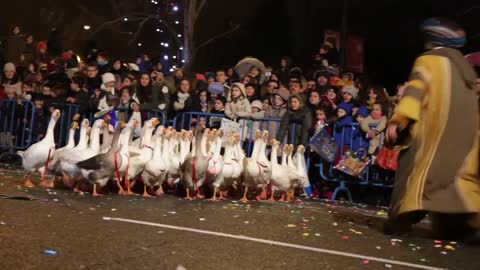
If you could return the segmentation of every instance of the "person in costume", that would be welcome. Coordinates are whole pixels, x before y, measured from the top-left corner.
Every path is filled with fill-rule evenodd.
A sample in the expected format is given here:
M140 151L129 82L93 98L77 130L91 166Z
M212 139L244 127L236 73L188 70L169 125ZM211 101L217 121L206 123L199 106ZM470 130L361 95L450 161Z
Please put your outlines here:
M412 225L421 221L427 213L431 216L434 231L441 237L469 240L478 242L480 225L480 190L478 180L479 137L478 136L479 118L477 98L475 87L476 76L472 67L457 48L462 47L466 41L465 31L456 24L444 19L431 18L426 20L421 27L426 39L425 46L428 51L416 59L404 95L400 100L388 125L386 135L387 145L401 149L395 183L389 213L389 218L384 227L384 233L402 233L407 231Z

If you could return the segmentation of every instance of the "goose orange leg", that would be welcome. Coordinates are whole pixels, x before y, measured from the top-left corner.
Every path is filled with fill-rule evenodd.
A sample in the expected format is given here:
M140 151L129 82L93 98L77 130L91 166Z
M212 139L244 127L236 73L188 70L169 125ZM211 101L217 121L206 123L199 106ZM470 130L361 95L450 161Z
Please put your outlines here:
M95 197L104 196L98 193L97 192L97 184L94 184L93 189L92 197L93 196Z
M78 193L82 192L79 188L80 184L81 183L77 182L74 187L73 190L74 193ZM97 184L94 184L94 192L95 190L95 185Z
M248 187L249 186L245 186L245 188L243 196L240 200L241 201L245 203L247 203L249 201L247 197Z
M216 197L217 192L218 188L216 187L214 188L214 192L213 196L209 199L207 200L212 201L218 201Z
M228 191L220 191L219 194L220 192L219 200L227 200L228 195Z
M145 184L144 187L144 192L142 196L144 197L148 197L146 198L151 197L152 197L152 196L148 194L147 190L147 186Z
M35 186L31 180L31 173L27 173L24 177L25 183L24 181L24 186L27 187L32 188L30 187L35 187Z
M187 194L185 198L187 200L195 200L193 199L195 198L190 196L190 192L189 188L186 188L186 194Z
M158 187L157 191L154 192L155 195L160 196L164 195L164 191L162 185L159 185L159 189Z
M269 199L267 200L270 202L275 202L274 195L275 191L273 189L271 192L271 195Z

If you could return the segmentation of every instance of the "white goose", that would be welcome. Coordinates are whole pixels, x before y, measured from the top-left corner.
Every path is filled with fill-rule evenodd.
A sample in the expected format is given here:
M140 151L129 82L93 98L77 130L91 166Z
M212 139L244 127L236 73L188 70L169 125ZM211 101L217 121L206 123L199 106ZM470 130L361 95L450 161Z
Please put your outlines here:
M225 191L225 194L221 193L220 195L220 199L224 199L224 198L228 193L229 188L231 187L235 181L238 181L242 173L241 168L239 161L235 159L234 154L234 148L236 147L236 143L238 143L239 137L234 135L225 143L225 152L223 157L224 161L223 172L224 179L224 183L222 186L222 190Z
M147 162L143 171L141 175L143 182L145 186L152 187L159 186L158 190L155 193L155 195L160 195L164 194L162 185L165 180L167 172L167 168L166 163L163 159L163 143L166 139L163 137L167 131L164 126L159 126L156 130L154 137L154 148L153 152L152 159ZM146 190L144 190L144 194L146 194ZM168 149L164 150L168 152Z
M277 154L280 143L276 139L272 140L271 165L271 173L270 182L272 186L272 192L271 196L269 200L274 202L274 195L275 191L279 190L285 192L281 200L282 201L290 201L294 189L299 186L302 180L302 175L299 175L297 171L289 167L284 165L278 164L277 158Z
M271 171L272 170L271 163L267 157L266 152L266 148L269 137L269 131L265 130L262 135L262 139L260 142L260 147L258 155L258 159L257 163L259 167L263 168L260 175L257 179L257 188L259 188L263 191L259 194L256 199L259 200L266 199L267 195L266 189L270 183Z
M213 150L213 154L209 157L208 162L209 160L209 165L207 173L207 177L212 180L212 185L214 188L214 193L210 201L216 201L216 195L219 189L224 182L223 167L224 166L223 159L221 155L222 141L224 133L223 130L213 130L212 132L213 138L212 142Z
M309 180L305 157L305 148L303 145L299 145L297 148L296 154L293 158L293 162L297 169L298 174L302 176L301 183L302 188L306 188L310 187L310 182ZM292 199L293 199L293 194L291 195Z
M131 157L129 161L128 176L127 174L128 179L132 179L134 180L143 172L144 168L148 161L152 160L153 150L152 140L153 132L156 126L160 121L156 118L152 118L144 123L142 130L140 145L140 147L130 146L129 151L132 153L136 153L137 155ZM144 196L148 195L146 191L146 185L144 185ZM131 182L134 183L134 181Z
M106 153L110 149L112 145L115 128L110 124L111 118L109 114L105 115L104 120L106 124L106 126L103 130L102 137L102 142L100 150L100 153Z
M244 192L243 197L239 200L243 202L248 202L247 195L249 187L256 187L257 183L255 178L259 176L261 172L259 169L257 162L258 162L258 158L261 145L262 135L260 130L256 130L252 153L250 158L246 158L244 164L245 164L244 169L244 183L243 181L244 188Z
M78 187L81 179L88 179L89 171L80 169L76 164L80 161L88 159L100 153L100 135L101 131L106 125L104 119L99 119L94 122L90 134L90 140L89 144L87 148L82 150L83 145L79 144L80 147L76 147L69 151L69 154L62 156L62 170L67 176L67 187L73 184L74 188L74 192L79 192Z
M115 153L114 159L116 160L115 170L112 172L117 180L117 185L119 186L119 190L118 194L123 195L129 195L133 194L130 189L130 187L127 173L129 168L129 161L131 156L135 155L135 153L130 153L129 146L133 136L134 129L138 126L139 122L135 119L131 119L126 126L122 131L119 138L119 151ZM122 179L122 176L124 176L124 180L126 191L121 187L120 183Z
M22 167L28 172L25 176L25 186L29 187L33 187L34 185L31 181L31 174L37 171L41 174L42 178L39 186L49 187L53 187L53 182L47 182L45 178L45 164L53 158L55 150L54 132L54 128L57 122L61 115L61 113L59 110L55 110L52 114L49 122L47 131L45 137L40 141L32 145L24 151L17 151L17 154L22 157Z
M78 122L74 121L74 123L73 121L69 130L68 140L67 144L63 147L58 149L56 149L55 154L49 165L49 171L53 173L53 177L51 181L54 182L57 176L61 176L62 171L61 168L61 163L60 161L64 153L65 152L75 147L75 142L74 138L76 130L80 128L79 127Z

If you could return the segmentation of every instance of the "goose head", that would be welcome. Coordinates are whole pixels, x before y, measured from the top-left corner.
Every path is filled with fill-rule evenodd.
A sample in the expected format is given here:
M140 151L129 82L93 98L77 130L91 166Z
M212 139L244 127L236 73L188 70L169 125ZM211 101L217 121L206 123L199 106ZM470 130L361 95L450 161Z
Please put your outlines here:
M279 147L280 143L278 140L274 139L273 138L270 142L271 146L277 148Z
M106 122L102 119L99 119L95 121L92 127L92 128L96 128L100 129L105 127L107 126Z
M159 118L152 118L149 120L152 128L154 128L161 122L157 119Z
M78 122L74 121L73 123L72 121L71 128L71 129L76 130L74 129L79 129L79 125Z
M54 110L51 117L56 120L58 120L61 116L61 111L57 109L55 110Z
M158 127L157 128L155 132L156 137L157 136L161 136L165 134L166 128L162 125Z
M217 133L217 136L220 138L224 138L222 137L226 134L225 133L223 129L219 129Z
M269 135L269 131L267 130L266 129L263 133L263 139L265 143L268 141Z
M305 153L305 146L301 145L300 144L297 148L297 153L298 153L302 154Z
M255 133L255 140L257 140L261 138L262 138L262 132L261 131L257 129L257 131Z
M87 129L89 127L90 123L90 121L88 119L84 119L81 124L81 128L83 129Z

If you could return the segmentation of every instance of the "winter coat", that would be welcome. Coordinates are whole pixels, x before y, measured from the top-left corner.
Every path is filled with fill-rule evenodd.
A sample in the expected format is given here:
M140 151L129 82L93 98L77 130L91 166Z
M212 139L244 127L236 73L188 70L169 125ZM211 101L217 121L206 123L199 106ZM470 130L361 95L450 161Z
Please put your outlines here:
M168 115L173 118L177 117L176 121L176 125L177 129L180 128L189 129L188 125L189 121L189 117L185 116L184 126L181 126L184 112L201 112L200 103L198 96L191 94L183 101L181 97L181 92L177 92L173 97L171 101Z
M169 91L167 86L158 87L156 84L152 84L145 87L138 85L136 91L135 95L138 99L140 108L140 110L145 111L150 111L154 109L159 110L166 112L168 108L169 102Z
M291 143L295 146L302 145L307 146L309 141L309 130L311 127L312 121L312 117L311 110L307 106L297 111L293 111L289 109L282 118L278 132L276 138L280 143L288 132L287 142ZM294 127L293 134L290 134L292 129Z
M86 90L83 89L78 92L74 92L73 90L69 96L74 98L75 99L75 103L79 105L79 108L78 113L82 115L88 112L89 110L89 98L88 94Z
M255 137L255 133L256 131L261 129L261 121L259 121L265 117L265 111L262 110L256 113L252 113L250 117L254 120L242 120L240 121L244 121L244 127L243 132L244 132L242 137L245 140L250 139L248 140L253 140Z
M225 109L225 114L228 118L233 119L242 118L251 116L251 106L249 101L245 98L241 98L237 99L227 103Z
M371 130L375 132L377 135L369 140L369 144L368 151L369 154L374 154L380 145L381 143L381 133L385 130L387 122L387 117L383 116L379 119L374 119L370 116L369 116L364 119L360 123L361 128L365 133ZM378 125L374 128L369 126L373 124L374 124Z

